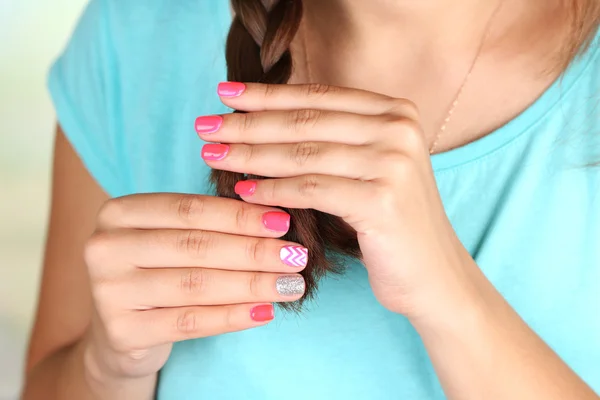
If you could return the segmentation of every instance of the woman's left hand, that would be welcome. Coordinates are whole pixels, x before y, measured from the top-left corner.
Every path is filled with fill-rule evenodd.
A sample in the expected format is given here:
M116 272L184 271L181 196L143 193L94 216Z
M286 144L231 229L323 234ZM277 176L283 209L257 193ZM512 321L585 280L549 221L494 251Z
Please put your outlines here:
M458 239L445 213L436 185L427 145L419 123L419 116L415 105L408 101L365 91L319 85L275 85L226 83L219 86L220 99L231 108L248 112L197 118L196 128L201 138L210 143L204 146L202 156L209 166L216 169L276 178L257 181L242 181L236 187L236 192L247 202L280 207L317 210L339 216L357 231L360 246L373 290L380 303L390 310L411 317L425 317L460 298L471 289L470 271L478 269Z

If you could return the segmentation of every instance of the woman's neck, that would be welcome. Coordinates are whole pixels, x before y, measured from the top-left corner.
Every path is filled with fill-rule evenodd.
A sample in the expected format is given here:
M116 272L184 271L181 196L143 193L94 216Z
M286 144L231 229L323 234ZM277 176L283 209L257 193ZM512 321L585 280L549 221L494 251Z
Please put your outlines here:
M492 1L474 0L451 1L447 0L369 0L304 0L305 14L298 37L293 47L296 69L295 82L316 82L355 87L413 100L421 109L425 131L428 136L434 135L473 61L491 17L490 31L463 100L466 104L459 107L449 131L460 130L465 137L456 137L456 142L445 144L441 148L454 147L481 136L512 118L533 101L554 80L555 76L545 76L538 82L532 82L531 92L503 115L489 117L489 125L475 127L460 119L475 111L470 105L479 103L477 85L485 88L483 95L489 95L490 91L497 92L500 100L503 88L496 88L494 82L516 85L520 80L526 84L540 77L541 73L550 69L552 58L543 56L555 54L560 42L559 0L497 0Z
M409 34L416 40L437 42L462 40L469 42L473 40L473 36L480 32L482 26L480 22L488 19L501 1L509 2L512 0L427 0L423 1L412 0L304 0L306 18L313 23L313 27L323 33L340 38L362 38L367 41L369 37L377 38L381 34Z

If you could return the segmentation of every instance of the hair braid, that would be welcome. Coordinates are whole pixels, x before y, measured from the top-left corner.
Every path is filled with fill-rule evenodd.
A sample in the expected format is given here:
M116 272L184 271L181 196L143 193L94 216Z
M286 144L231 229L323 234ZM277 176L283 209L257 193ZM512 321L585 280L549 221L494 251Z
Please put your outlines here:
M302 0L231 0L235 16L228 35L226 51L226 58L228 70L228 80L242 82L255 82L277 84L286 84L292 75L293 62L289 47L299 28L302 18ZM300 243L308 249L309 253L308 265L302 273L306 282L306 300L315 296L318 279L328 272L341 272L339 265L332 256L327 258L326 251L340 252L355 256L359 254L356 233L340 219L314 210L285 209L291 216L291 227L284 239ZM211 174L211 180L215 186L217 195L225 197L240 199L234 192L234 187L237 182L246 179L261 179L261 177L223 171L213 170ZM290 307L298 308L301 302Z

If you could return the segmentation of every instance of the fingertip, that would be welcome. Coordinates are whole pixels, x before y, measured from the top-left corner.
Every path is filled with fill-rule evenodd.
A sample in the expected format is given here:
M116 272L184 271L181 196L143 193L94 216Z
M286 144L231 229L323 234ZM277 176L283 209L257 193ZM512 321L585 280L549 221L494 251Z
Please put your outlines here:
M250 310L250 315L251 319L255 322L267 323L272 321L275 317L275 312L273 304L263 304L255 306Z
M247 87L246 83L236 82L222 82L218 84L217 93L221 98L226 99L234 98L239 97L246 91Z
M244 180L246 181L240 181L235 184L234 190L237 195L242 196L251 196L255 193L257 185L257 181L248 180Z
M283 263L288 266L294 268L301 270L307 267L308 261L308 249L302 246L292 245L285 245L280 250L280 258Z
M262 217L262 221L264 226L268 231L280 233L284 234L288 232L290 227L291 216L287 213L282 211L266 212Z
M305 280L303 276L299 274L292 274L288 275L283 275L279 276L276 280L276 290L280 297L281 296L284 301L296 301L303 297L305 293L306 289L306 284Z

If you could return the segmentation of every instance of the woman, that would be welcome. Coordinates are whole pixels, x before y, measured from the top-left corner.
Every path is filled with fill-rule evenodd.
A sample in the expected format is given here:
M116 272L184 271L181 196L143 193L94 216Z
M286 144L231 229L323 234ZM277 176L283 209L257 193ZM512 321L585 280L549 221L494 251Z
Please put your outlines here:
M52 212L38 313L31 341L25 399L375 399L596 399L599 390L600 218L596 145L599 137L600 54L596 37L600 6L596 0L483 2L322 0L286 1L152 1L92 0L67 48L53 68L49 82L60 124L56 140ZM330 254L344 255L341 274L322 273L335 268ZM296 305L300 313L273 309L273 303ZM211 173L221 198L208 186ZM313 300L296 302L316 293Z

